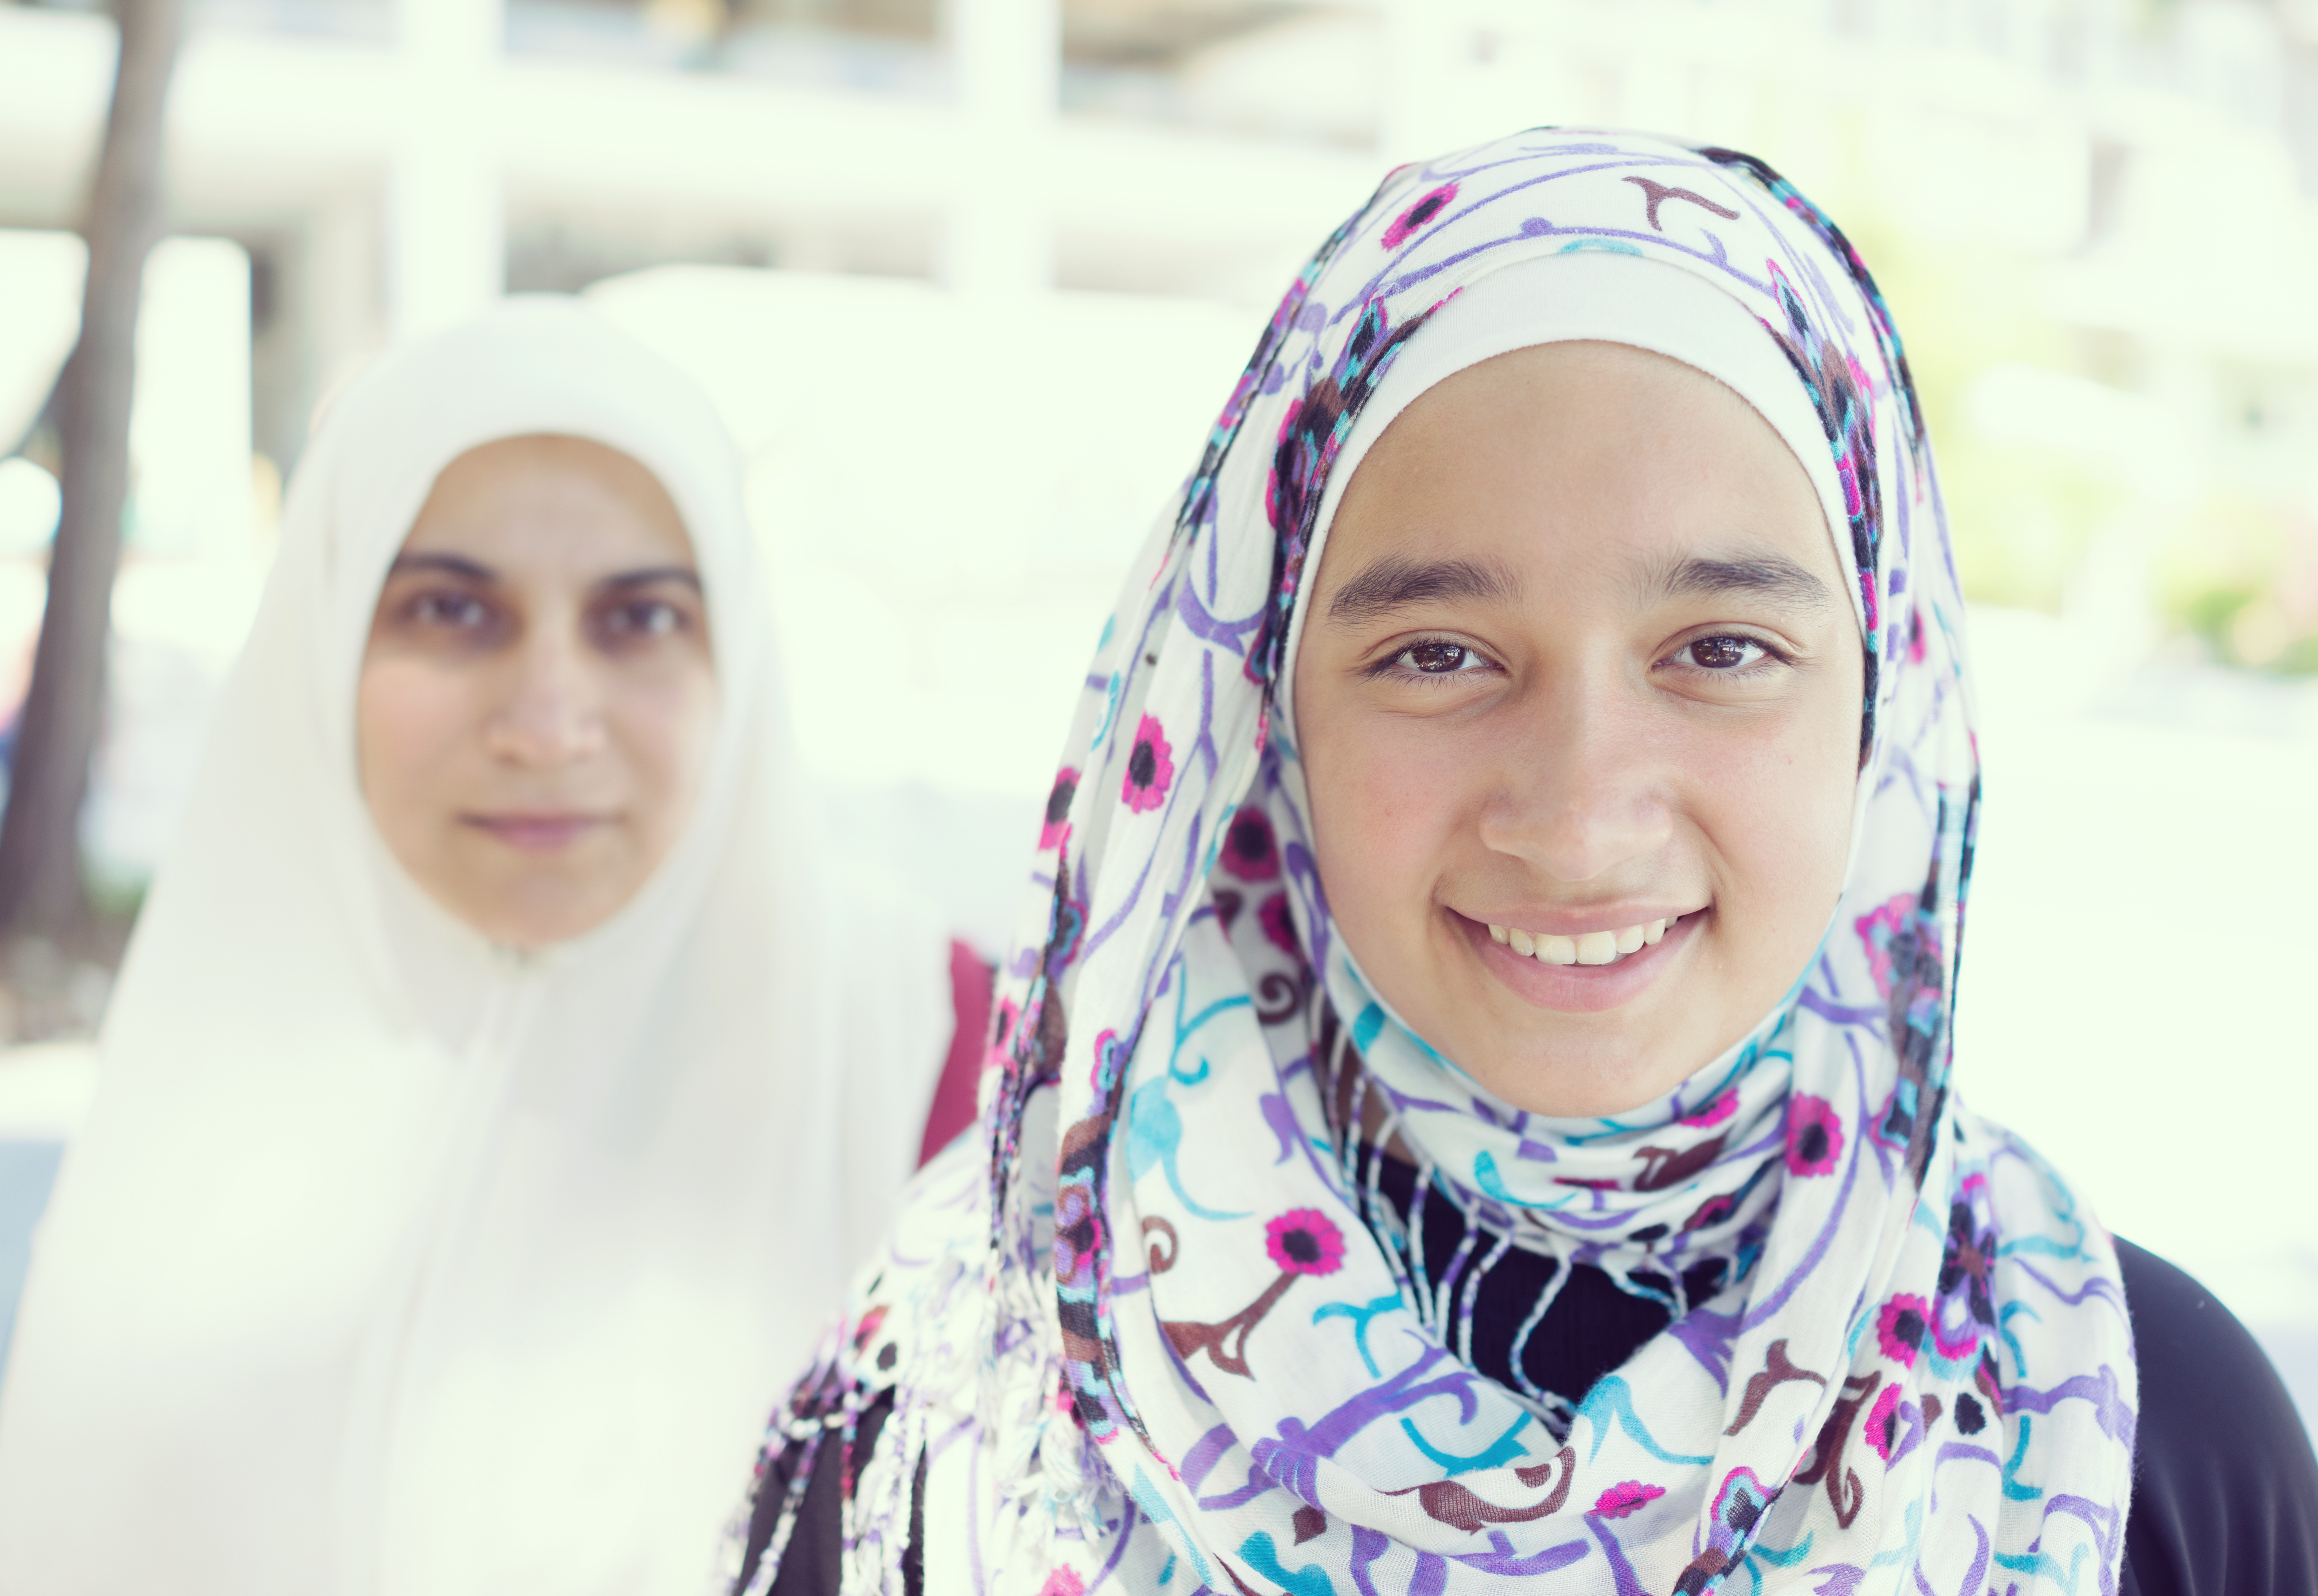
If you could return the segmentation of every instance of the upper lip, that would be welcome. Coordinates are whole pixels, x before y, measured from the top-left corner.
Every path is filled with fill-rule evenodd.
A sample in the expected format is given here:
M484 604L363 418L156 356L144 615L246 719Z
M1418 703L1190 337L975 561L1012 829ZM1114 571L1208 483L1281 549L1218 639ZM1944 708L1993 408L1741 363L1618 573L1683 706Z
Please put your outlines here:
M1702 909L1703 905L1677 908L1660 905L1614 905L1600 908L1562 909L1522 908L1500 913L1466 913L1466 917L1480 923L1521 929L1532 935L1577 937L1597 932L1613 932L1657 920L1672 920Z
M590 823L609 820L610 814L575 811L467 811L462 818L471 822L489 826L526 826Z

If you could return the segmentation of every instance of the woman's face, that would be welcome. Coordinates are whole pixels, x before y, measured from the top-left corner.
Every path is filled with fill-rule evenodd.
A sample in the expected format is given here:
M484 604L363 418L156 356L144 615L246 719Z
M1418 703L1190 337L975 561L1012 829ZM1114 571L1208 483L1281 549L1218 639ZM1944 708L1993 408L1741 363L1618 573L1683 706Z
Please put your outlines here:
M1732 391L1682 363L1620 345L1564 343L1512 353L1463 371L1423 394L1388 426L1349 483L1329 536L1301 641L1295 690L1320 874L1337 927L1377 990L1418 1033L1505 1102L1547 1116L1622 1113L1657 1098L1735 1043L1784 996L1814 951L1844 883L1864 686L1861 642L1819 503L1805 472L1769 425Z
M433 898L475 929L501 945L532 948L571 938L598 926L631 900L672 847L691 810L714 735L717 692L700 579L689 538L666 490L634 460L599 444L569 437L535 436L498 441L461 454L438 478L388 575L375 612L358 683L359 780L376 825L392 854Z

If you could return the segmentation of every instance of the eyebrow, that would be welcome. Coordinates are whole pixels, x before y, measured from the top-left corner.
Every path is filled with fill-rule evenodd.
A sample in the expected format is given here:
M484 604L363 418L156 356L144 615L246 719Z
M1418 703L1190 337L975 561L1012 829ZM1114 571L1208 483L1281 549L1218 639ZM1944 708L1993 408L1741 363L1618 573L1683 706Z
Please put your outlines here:
M495 584L500 580L499 573L482 563L455 553L421 551L399 555L391 568L390 575L433 571L483 584ZM594 585L599 591L624 592L664 582L674 582L691 587L696 594L703 590L697 571L688 567L667 566L645 568L615 574Z
M1433 602L1459 599L1508 603L1518 597L1518 584L1508 570L1498 564L1460 560L1420 560L1389 557L1370 565L1344 584L1331 599L1328 619L1338 624L1355 624L1395 611Z
M1758 596L1805 609L1823 609L1834 604L1833 595L1820 579L1797 563L1783 556L1768 555L1736 560L1688 559L1654 572L1649 581L1648 591L1654 599L1724 596L1737 594Z
M665 582L673 582L688 587L696 594L703 592L701 580L696 569L687 567L666 566L642 569L615 574L597 584L598 590L625 591Z
M426 571L435 571L483 583L496 583L499 573L479 562L454 553L422 552L397 554L390 569L390 576Z

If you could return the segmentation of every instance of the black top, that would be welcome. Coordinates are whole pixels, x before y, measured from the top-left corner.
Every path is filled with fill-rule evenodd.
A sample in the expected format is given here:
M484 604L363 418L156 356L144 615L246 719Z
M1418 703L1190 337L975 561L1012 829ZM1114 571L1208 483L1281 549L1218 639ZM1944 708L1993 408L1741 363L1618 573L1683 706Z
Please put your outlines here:
M2287 1392L2254 1339L2232 1314L2183 1271L2121 1239L2116 1242L2139 1367L2140 1412L2119 1596L2318 1596L2318 1459ZM1670 1323L1668 1309L1621 1289L1603 1270L1579 1265L1529 1340L1523 1364L1532 1381L1547 1391L1582 1394ZM770 1596L836 1596L840 1542L840 1448L822 1447ZM1555 1266L1550 1260L1516 1251L1505 1256L1478 1287L1473 1306L1472 1363L1480 1372L1511 1386L1513 1340ZM752 1579L786 1496L790 1477L777 1461L760 1481L740 1590ZM1462 1239L1462 1220L1448 1203L1428 1204L1422 1226L1428 1269L1436 1282ZM1406 1214L1413 1193L1413 1173L1388 1160L1383 1186ZM888 1393L865 1412L857 1434L866 1454L891 1409ZM1704 1266L1685 1278L1691 1302L1703 1301L1720 1282L1720 1266ZM903 1570L909 1596L922 1591L917 1524ZM922 1513L922 1473L914 1510Z
M2252 1336L2218 1301L2179 1269L2120 1238L2117 1246L2139 1367L2139 1409L2132 1505L2128 1512L2120 1596L2251 1596L2318 1592L2318 1459L2287 1390Z

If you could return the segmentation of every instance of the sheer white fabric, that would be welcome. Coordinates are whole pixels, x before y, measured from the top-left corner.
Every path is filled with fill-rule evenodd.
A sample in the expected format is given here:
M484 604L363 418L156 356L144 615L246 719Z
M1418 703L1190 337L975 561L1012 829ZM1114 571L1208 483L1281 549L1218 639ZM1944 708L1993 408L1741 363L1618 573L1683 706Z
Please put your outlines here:
M763 585L731 445L707 402L676 372L568 300L529 300L384 360L332 405L291 490L280 557L248 645L228 684L178 841L149 898L103 1036L98 1097L44 1222L0 1407L0 1591L34 1592L688 1592L699 1589L758 1416L804 1358L849 1267L885 1225L912 1161L951 1020L944 936L865 870L831 871L791 750ZM353 702L360 657L383 574L439 471L491 439L546 433L590 437L638 459L667 487L694 542L710 611L722 712L710 775L683 840L634 901L587 937L528 958L491 947L427 901L384 854L355 787Z

